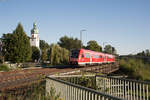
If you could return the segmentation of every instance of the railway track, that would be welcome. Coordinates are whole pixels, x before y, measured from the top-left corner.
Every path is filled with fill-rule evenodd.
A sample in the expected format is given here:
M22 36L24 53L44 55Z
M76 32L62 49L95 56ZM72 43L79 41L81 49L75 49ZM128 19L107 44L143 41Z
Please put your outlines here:
M71 68L67 68L64 70L65 69L49 68L39 68L37 69L29 69L21 70L6 72L1 72L0 75L0 91L10 89L16 87L25 85L27 83L33 82L41 79L41 76L44 76L63 72L69 71L73 70Z
M47 75L51 75L60 73L64 73L74 71L80 70L85 71L93 71L106 72L110 71L109 72L113 70L114 69L110 68L109 69L110 65L109 66L105 65L101 66L94 66L90 67L92 66L82 67L75 67L75 68L71 66L56 67L50 68L42 68L30 69L18 70L7 72L0 72L0 91L5 91L16 88L32 83L42 79Z

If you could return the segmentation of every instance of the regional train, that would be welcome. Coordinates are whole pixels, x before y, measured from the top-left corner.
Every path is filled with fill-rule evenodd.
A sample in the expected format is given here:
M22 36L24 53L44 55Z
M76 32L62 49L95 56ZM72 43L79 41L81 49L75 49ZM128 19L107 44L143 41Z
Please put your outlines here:
M74 49L72 50L71 50L69 59L69 63L72 65L84 66L93 65L97 65L109 63L114 63L115 61L115 56L113 55L100 52L90 51L92 50L80 49Z

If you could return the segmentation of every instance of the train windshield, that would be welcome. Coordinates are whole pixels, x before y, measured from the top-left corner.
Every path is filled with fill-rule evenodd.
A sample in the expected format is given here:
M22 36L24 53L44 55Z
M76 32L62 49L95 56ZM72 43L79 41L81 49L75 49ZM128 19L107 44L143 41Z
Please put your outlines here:
M71 53L71 58L78 58L80 50L72 50Z

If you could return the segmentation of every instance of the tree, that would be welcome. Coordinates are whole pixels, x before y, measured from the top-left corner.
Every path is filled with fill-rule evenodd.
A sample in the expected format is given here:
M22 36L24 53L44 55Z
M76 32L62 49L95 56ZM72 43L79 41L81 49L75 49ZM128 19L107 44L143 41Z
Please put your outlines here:
M115 47L112 47L112 54L116 54L115 55L117 54L117 49L116 51Z
M3 37L3 41L5 46L4 47L6 58L8 60L14 62L19 63L27 61L31 58L31 48L29 39L24 31L23 27L20 22L17 27L13 32L13 34L4 34Z
M145 51L143 51L136 54L139 56L145 56Z
M147 48L145 51L145 55L148 56L150 56L150 52Z
M137 53L138 56L150 56L150 52L147 48L146 50L141 52Z
M117 54L117 52L115 48L110 45L106 45L104 49L105 54L106 53L113 54Z
M4 60L9 61L12 59L13 55L12 56L13 52L13 45L14 43L13 38L13 34L9 33L7 34L3 34L2 38L2 42L3 46L2 49L3 47L2 52L3 56L5 57Z
M102 47L94 40L92 40L88 42L87 45L86 49L87 49L100 52L102 51Z
M40 57L40 51L37 47L33 46L32 47L32 61L38 61Z
M49 48L49 44L43 40L40 40L40 48L41 50L48 49Z
M50 54L49 59L51 64L54 65L63 64L67 64L69 59L69 51L67 49L63 48L56 44L52 44L50 47L50 50L48 50L49 56Z
M45 48L43 51L42 49L42 57L41 55L42 62L46 61L48 58L47 52Z
M60 38L58 44L61 46L59 47L65 48L69 50L74 49L80 49L81 47L81 41L76 38L74 38L70 37L70 38L66 36Z

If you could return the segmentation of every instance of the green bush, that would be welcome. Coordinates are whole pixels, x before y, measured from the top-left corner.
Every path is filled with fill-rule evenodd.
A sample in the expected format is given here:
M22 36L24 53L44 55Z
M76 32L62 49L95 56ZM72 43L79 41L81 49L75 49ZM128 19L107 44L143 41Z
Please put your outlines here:
M69 51L67 49L63 48L56 44L52 44L50 47L49 53L50 57L49 58L51 65L61 65L68 64L69 56Z
M150 80L150 76L149 78L150 74L150 64L146 63L145 64L142 60L138 59L121 59L120 62L120 68L121 72L122 72L132 78L138 79L141 80Z
M3 64L1 65L0 66L0 71L9 71L10 70L8 66L9 65Z

